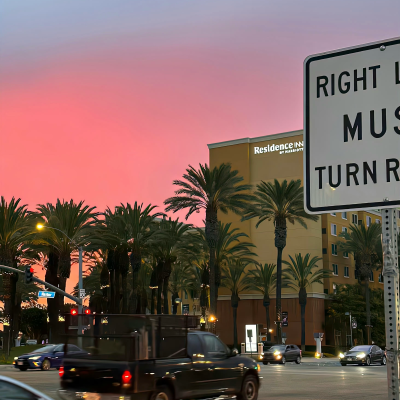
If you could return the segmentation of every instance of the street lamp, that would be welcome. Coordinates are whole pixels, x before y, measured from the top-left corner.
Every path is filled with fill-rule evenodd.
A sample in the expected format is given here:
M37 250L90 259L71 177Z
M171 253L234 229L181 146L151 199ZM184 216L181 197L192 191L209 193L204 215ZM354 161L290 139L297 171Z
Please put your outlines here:
M83 256L82 255L83 251L82 246L78 246L65 232L57 228L46 226L42 224L38 223L36 227L37 227L38 230L45 229L43 228L55 230L60 232L67 237L70 241L72 243L78 248L79 252L79 281L78 285L79 291L79 297L80 299L80 294L83 289L83 281L82 260ZM78 329L79 335L82 334L82 321L80 315L78 318ZM83 311L83 307L82 304L78 304L78 314L81 315ZM78 336L78 345L81 344L81 338L82 337Z

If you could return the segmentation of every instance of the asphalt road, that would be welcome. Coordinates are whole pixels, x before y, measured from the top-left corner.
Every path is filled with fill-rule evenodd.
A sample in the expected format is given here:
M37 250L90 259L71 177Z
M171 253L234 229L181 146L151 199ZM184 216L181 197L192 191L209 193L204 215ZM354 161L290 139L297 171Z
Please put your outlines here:
M362 399L387 400L386 367L378 366L365 367L353 366L342 367L337 360L322 361L306 360L299 365L289 363L284 366L278 365L261 365L261 374L263 380L259 396L259 400L276 399L284 400L291 399L324 400L343 398L355 400ZM45 372L35 370L31 371L21 372L9 366L0 366L0 374L19 380L41 391L54 399L58 400L57 391L59 382L58 371L54 370Z

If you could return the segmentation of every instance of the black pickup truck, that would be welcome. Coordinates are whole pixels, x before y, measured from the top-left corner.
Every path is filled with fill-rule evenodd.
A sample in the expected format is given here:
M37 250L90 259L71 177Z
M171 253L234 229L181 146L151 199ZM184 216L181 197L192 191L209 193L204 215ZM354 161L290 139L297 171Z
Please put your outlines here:
M128 316L101 316L94 317L79 343L87 353L65 355L63 365L60 369L61 387L59 394L63 399L112 400L162 400L207 398L229 395L235 396L240 400L257 400L260 381L258 364L250 358L238 356L236 350L231 350L216 336L208 332L189 329L197 326L196 318L188 316L140 316L136 315ZM68 334L67 343L77 344L77 336Z

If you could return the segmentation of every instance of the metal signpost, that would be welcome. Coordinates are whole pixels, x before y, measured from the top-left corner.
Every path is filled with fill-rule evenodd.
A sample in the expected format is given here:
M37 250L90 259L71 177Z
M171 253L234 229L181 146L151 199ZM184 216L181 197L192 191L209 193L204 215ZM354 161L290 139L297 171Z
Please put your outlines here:
M388 40L311 56L304 61L304 198L306 211L311 214L317 214L340 211L382 209L382 240L384 260L383 268L385 300L386 339L388 382L388 400L399 400L399 281L397 259L397 227L395 207L400 206L400 47L400 38Z

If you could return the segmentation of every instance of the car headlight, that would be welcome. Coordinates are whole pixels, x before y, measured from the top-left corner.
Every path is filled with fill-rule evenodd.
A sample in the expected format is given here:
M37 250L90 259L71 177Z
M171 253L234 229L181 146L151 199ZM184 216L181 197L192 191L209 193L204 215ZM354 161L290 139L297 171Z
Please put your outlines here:
M357 358L365 358L366 354L365 353L361 353L357 355Z
M259 357L260 360L264 359L263 358L263 354L260 354Z
M280 351L276 350L273 354L276 356L280 355L281 354Z
M19 357L14 357L14 360L17 360L18 358Z
M41 356L37 356L33 357L30 357L29 360L37 360L41 358Z
M345 357L343 353L340 353L339 356L339 358L344 358Z

